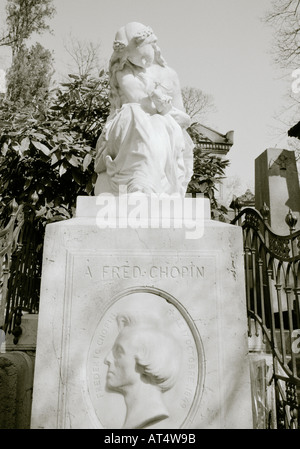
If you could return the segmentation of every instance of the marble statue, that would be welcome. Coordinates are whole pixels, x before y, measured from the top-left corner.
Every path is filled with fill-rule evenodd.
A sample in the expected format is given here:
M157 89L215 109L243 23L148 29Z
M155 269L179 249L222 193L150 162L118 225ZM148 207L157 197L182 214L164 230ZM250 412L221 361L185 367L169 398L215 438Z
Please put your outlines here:
M105 358L104 362L108 367L106 382L107 389L123 394L127 411L123 428L145 428L169 417L169 413L163 401L163 393L171 389L175 384L180 367L181 355L179 346L175 339L160 328L158 324L141 318L136 314L117 316L120 331L109 354Z
M185 112L182 100L180 84L176 72L167 65L157 45L157 39L151 28L132 21L120 29L116 35L109 67L111 93L110 97L111 105L110 115L98 140L96 148L95 170L98 176L95 188L95 195L106 192L118 195L121 186L126 186L127 192L178 194L184 196L188 184L192 175L193 165L193 143L186 130L191 124L190 118Z

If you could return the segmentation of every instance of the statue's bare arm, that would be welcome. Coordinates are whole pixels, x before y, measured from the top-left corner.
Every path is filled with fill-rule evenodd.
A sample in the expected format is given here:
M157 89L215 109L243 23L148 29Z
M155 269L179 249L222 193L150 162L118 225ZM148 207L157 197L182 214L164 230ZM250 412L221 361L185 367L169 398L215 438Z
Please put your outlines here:
M155 113L156 111L153 104L151 99L142 82L136 77L128 70L124 70L117 73L117 78L119 86L121 92L126 98L129 103L139 103L146 112Z

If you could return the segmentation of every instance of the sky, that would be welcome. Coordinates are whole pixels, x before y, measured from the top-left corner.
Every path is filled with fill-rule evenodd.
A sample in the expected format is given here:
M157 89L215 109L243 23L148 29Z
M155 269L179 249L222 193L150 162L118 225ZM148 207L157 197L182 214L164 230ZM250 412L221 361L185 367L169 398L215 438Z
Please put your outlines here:
M273 147L288 148L287 134L288 124L283 124L281 113L286 103L286 96L292 84L292 74L280 72L273 62L271 51L273 40L273 30L261 20L271 5L271 0L54 0L57 15L49 22L54 34L46 33L36 39L43 45L54 52L56 70L58 75L66 74L66 64L68 57L64 45L70 34L79 40L100 44L101 59L104 65L108 63L112 50L112 44L116 31L128 22L135 21L151 26L158 38L158 44L168 64L177 71L182 86L196 87L213 96L217 111L209 116L207 125L223 134L234 130L234 144L227 156L230 161L230 166L226 172L228 179L235 183L237 195L244 193L247 187L254 193L254 161L265 149ZM0 68L5 69L10 59L3 49L0 53ZM0 19L4 8L6 1L0 0Z

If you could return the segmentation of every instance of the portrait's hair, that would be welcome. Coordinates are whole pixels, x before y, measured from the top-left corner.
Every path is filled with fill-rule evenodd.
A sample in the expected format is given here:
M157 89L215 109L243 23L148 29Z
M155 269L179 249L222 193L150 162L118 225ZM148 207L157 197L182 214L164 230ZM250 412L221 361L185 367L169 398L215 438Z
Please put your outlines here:
M121 104L117 79L116 74L121 71L126 67L132 70L132 73L134 73L133 65L128 59L130 51L133 47L138 47L148 43L152 45L154 50L155 56L154 55L155 62L162 66L166 66L166 62L162 56L160 48L156 44L157 39L153 32L150 28L136 22L138 32L129 39L126 33L126 27L124 27L116 34L120 33L126 37L124 42L117 40L114 41L114 51L110 59L109 66L110 93L111 113L120 108ZM131 26L131 32L134 28L135 22L127 25ZM139 28L144 26L144 30L142 29L142 33Z
M136 368L140 374L143 382L155 385L163 392L167 391L173 387L177 379L180 367L181 357L181 350L179 345L174 336L170 335L158 322L146 315L145 317L139 315L131 314L129 315L120 315L117 319L120 331L129 338L134 347L135 352Z

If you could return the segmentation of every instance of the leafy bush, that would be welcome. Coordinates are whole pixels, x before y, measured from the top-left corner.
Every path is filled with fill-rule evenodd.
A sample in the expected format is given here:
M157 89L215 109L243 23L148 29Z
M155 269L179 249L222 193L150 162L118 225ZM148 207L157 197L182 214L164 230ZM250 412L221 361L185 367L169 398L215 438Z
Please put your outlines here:
M96 179L93 162L95 145L109 112L108 89L108 79L103 70L98 78L93 78L88 76L80 77L76 75L69 75L69 82L63 84L54 92L49 106L45 112L41 113L39 108L21 111L15 109L14 104L5 100L0 107L0 180L1 184L0 205L4 216L9 213L8 207L13 199L24 206L24 211L28 219L35 220L42 224L71 217L77 195L87 195L91 193Z
M194 152L194 170L192 178L188 186L187 192L192 194L201 193L210 199L212 216L213 219L218 219L224 222L227 210L223 205L219 204L215 196L218 184L225 176L225 168L229 165L229 161L215 155L202 151L199 132L196 127L192 125L188 130L189 133L195 145Z

